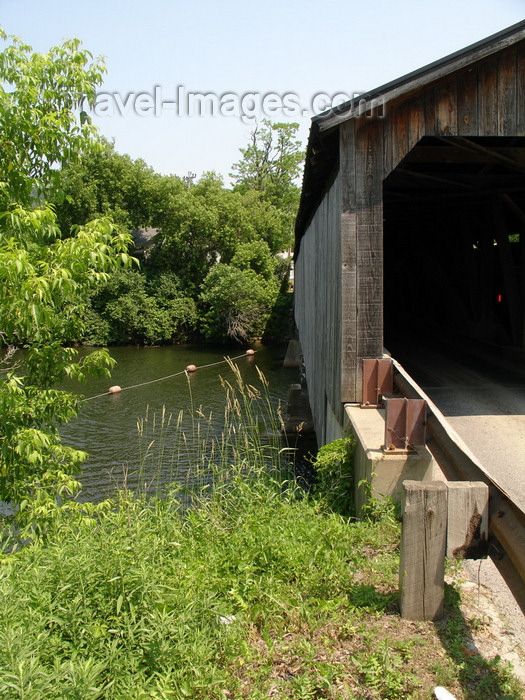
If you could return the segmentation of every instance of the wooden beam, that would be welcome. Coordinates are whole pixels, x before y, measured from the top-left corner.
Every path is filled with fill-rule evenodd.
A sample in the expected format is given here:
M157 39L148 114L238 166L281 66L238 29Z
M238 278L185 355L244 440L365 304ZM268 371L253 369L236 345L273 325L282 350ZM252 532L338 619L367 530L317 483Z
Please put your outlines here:
M484 154L485 158L488 162L498 163L518 172L525 174L525 165L521 164L510 158L494 151L492 149L488 148L461 136L456 136L452 137L437 137L445 143L455 143L466 150Z
M401 617L410 620L440 620L443 616L444 586L444 571L447 531L447 489L444 481L424 482L407 480L403 482L402 507L403 526L401 540L400 585L400 601Z
M482 164L487 162L486 154L475 151L466 151L466 149L453 145L454 140L451 136L448 146L434 146L418 145L408 153L403 162L430 164L438 163L463 164ZM525 166L525 144L521 147L501 147L491 148L489 152L500 155Z
M447 557L459 559L482 559L487 557L488 549L488 511L489 491L488 486L483 482L475 482L451 481L447 483L448 493Z
M473 191L479 189L473 185L468 184L452 179L411 170L409 169L399 167L395 169L397 172L410 177L431 182L435 182L439 184L443 184L457 188L457 187L467 189Z

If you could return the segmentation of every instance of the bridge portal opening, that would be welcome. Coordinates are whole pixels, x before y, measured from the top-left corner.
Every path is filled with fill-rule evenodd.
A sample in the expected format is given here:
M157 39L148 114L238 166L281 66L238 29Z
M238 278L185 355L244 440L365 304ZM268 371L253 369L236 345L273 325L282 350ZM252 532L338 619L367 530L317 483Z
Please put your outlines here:
M458 339L509 348L525 348L525 138L519 137L424 137L383 182L385 347L389 348L399 337L423 332L453 341Z

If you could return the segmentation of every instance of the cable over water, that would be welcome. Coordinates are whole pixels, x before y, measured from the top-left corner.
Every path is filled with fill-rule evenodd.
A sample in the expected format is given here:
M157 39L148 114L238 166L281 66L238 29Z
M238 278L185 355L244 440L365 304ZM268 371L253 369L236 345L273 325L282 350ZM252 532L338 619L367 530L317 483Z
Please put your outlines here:
M188 373L187 368L178 372L155 379L122 388L119 393L151 384L163 381L174 377L183 375ZM223 360L196 367L196 370L203 369L223 364L229 361L235 361L243 357L252 356L254 355L256 351L251 351L250 353L246 352L238 356L231 358L224 358ZM81 399L81 402L85 402L100 398L104 396L112 395L112 392L108 391L89 397Z

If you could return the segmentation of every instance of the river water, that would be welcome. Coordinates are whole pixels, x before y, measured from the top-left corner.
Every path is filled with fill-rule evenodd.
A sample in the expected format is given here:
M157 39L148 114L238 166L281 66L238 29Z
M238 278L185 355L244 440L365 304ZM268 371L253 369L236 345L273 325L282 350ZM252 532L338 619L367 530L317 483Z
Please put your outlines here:
M91 379L87 385L69 382L60 387L83 395L87 400L82 402L78 418L59 429L64 443L89 453L79 478L83 486L81 500L98 501L111 495L116 487L126 484L131 488L140 488L183 479L202 448L194 444L198 433L201 444L205 433L221 433L224 421L225 392L220 377L230 382L235 382L234 374L224 357L237 357L243 351L203 346L167 346L154 348L120 347L110 348L110 354L117 362L110 379ZM286 346L271 347L255 345L256 354L250 357L242 356L235 360L244 382L261 388L257 367L268 381L268 398L275 409L286 401L289 385L299 381L299 370L282 367ZM112 385L119 385L124 390L120 393L100 396ZM190 364L196 365L198 370L188 375L183 370ZM174 374L178 375L162 381L153 381ZM179 417L182 410L182 424Z

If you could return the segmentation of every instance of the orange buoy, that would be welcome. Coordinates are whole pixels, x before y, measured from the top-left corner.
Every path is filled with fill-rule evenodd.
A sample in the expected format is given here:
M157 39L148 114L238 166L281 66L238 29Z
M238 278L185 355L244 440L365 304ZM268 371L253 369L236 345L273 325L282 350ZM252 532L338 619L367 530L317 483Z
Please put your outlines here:
M253 349L249 349L245 352L247 353L245 354L250 356L255 354L255 351Z
M186 372L195 372L197 368L194 364L191 364L186 367Z
M112 394L119 393L123 390L122 389L120 386L116 385L112 386L108 389L108 393Z

